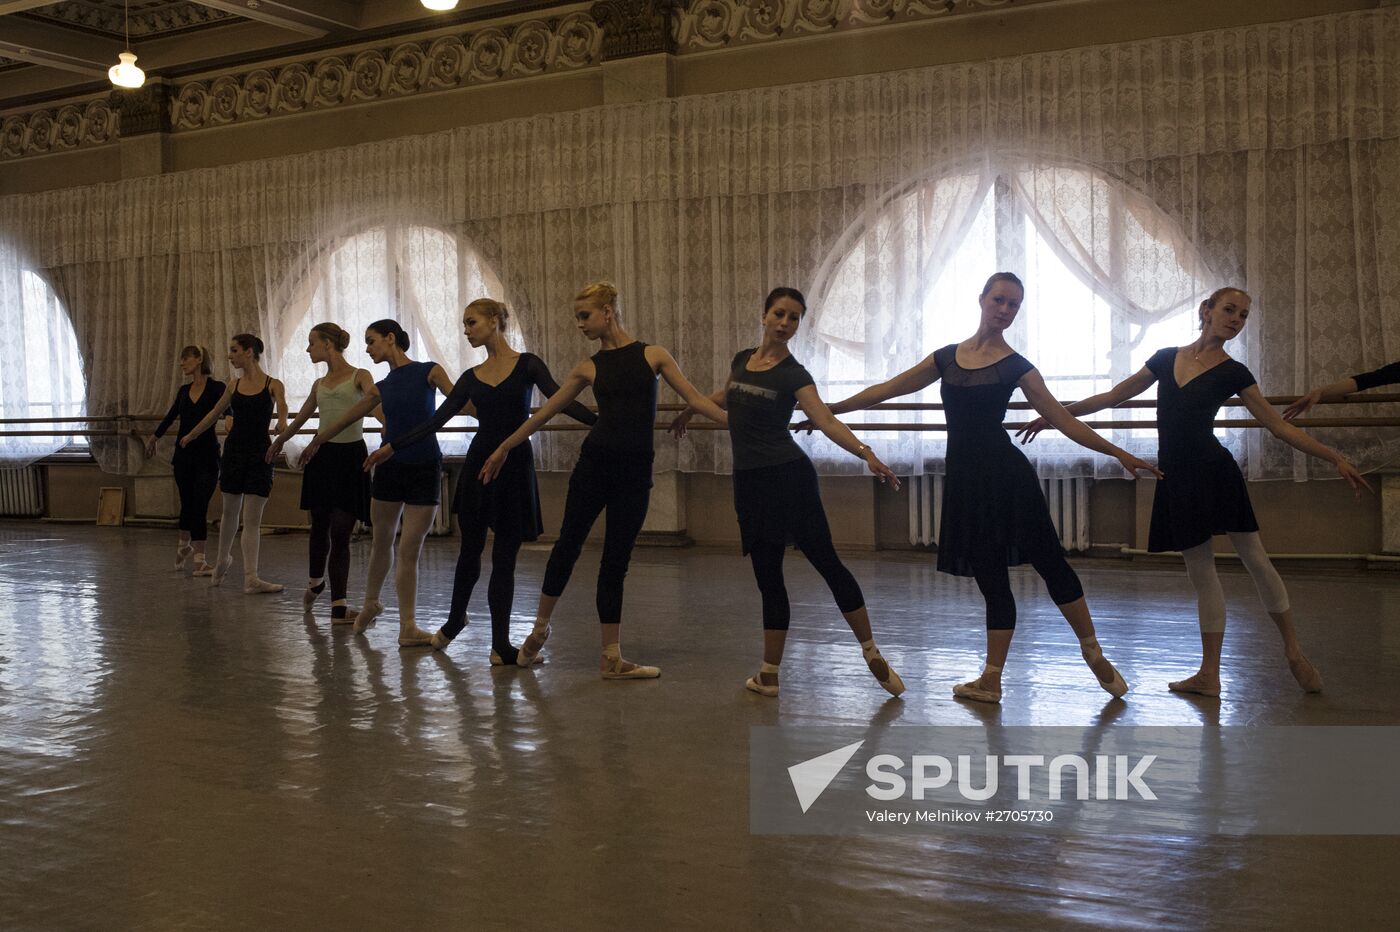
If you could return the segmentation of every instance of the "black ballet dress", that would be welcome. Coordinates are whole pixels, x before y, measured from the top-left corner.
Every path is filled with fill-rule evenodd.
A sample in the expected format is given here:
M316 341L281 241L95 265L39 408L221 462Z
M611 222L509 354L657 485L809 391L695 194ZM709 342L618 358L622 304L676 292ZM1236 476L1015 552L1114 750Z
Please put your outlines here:
M478 429L466 454L453 499L453 508L462 523L489 527L498 534L515 536L524 541L536 541L543 529L532 446L528 440L510 450L498 476L484 487L478 476L483 465L496 448L529 418L532 396L536 388L547 398L560 390L544 362L534 354L522 352L508 376L495 386L481 382L473 368L464 372L431 418L408 431L395 442L409 445L441 429L470 402L475 407ZM576 401L562 411L582 424L596 424L597 415Z
M974 576L976 567L1012 566L1064 557L1035 469L1011 439L1003 424L1009 401L1019 379L1035 367L1017 352L987 367L964 369L957 362L955 343L935 351L934 357L941 379L941 392L948 429L946 467L937 566L940 571L959 576Z
M271 377L266 377L261 391L251 396L238 391L239 380L228 390L232 392L229 412L233 418L233 425L225 440L220 469L220 490L226 494L249 494L264 497L270 497L273 480L273 466L265 461L265 455L271 444L269 424L274 412L274 400L270 391Z
M1176 346L1159 350L1146 364L1158 380L1157 416L1159 443L1158 465L1166 478L1158 481L1153 503L1148 548L1150 552L1180 551L1205 543L1214 535L1235 532L1254 532L1259 530L1241 470L1231 454L1214 435L1213 424L1221 404L1256 382L1247 367L1231 358L1205 371L1182 386L1175 379Z

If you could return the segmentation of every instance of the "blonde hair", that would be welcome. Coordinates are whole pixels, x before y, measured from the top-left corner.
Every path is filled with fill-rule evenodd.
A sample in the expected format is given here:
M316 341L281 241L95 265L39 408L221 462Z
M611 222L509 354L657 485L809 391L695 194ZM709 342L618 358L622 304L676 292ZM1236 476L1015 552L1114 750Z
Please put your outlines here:
M469 303L464 310L464 315L468 312L475 310L488 316L496 321L498 329L503 332L507 329L508 321L510 316L509 311L504 303L490 298L478 298Z
M619 309L617 301L618 291L615 285L605 279L587 284L575 297L574 301L587 300L599 306L611 306L615 315L619 313Z
M184 347L179 354L180 359L192 357L198 358L201 362L200 371L203 375L210 375L212 371L209 353L205 348L199 345L190 344Z
M333 322L318 323L312 328L311 332L320 334L330 342L336 350L343 353L350 343L350 334Z
M1214 308L1221 298L1227 293L1236 293L1252 301L1252 297L1244 289L1233 286L1226 286L1217 289L1201 303L1198 313L1200 329L1204 330L1206 324L1205 311Z

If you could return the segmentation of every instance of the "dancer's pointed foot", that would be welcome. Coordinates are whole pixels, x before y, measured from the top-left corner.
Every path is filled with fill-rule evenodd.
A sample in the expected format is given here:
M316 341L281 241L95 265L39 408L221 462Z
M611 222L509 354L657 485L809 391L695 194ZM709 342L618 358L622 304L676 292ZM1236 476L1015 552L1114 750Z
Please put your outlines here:
M1001 684L1001 667L988 665L977 679L953 686L953 697L975 701L990 703L999 703L1002 695Z
M441 630L433 633L431 639L430 644L434 651L442 651L451 643L451 639L445 636Z
M1190 677L1179 681L1169 682L1168 687L1170 691L1215 698L1220 696L1221 684L1218 674L1210 674L1203 672L1198 672Z
M177 547L174 562L174 569L178 571L183 570L189 557L193 553L194 547L190 544L182 544Z
M551 628L547 623L543 628L536 627L527 638L519 650L515 661L517 666L526 667L534 665L550 634Z
M325 584L324 581L314 586L309 586L304 590L303 597L303 609L305 613L311 613L313 609L314 604L325 588Z
M272 594L282 592L285 587L281 584L272 583L261 579L255 575L245 575L244 594Z
M779 669L777 665L764 662L761 666L758 673L748 678L745 684L746 689L764 696L771 697L779 697L780 687Z
M905 686L902 680L889 664L872 640L861 645L864 658L871 672L879 684L893 696L900 696L905 690Z
M196 558L195 568L192 575L196 577L209 577L213 575L216 567L204 561L203 556L199 554Z
M1321 674L1311 662L1304 656L1300 654L1295 657L1288 658L1290 670L1301 688L1308 693L1319 693L1323 691L1323 679Z
M210 587L219 587L232 565L233 559L231 555L220 560L212 567Z
M364 605L353 621L353 632L358 635L364 632L384 610L384 605L377 600L367 599Z
M1085 661L1095 675L1101 687L1115 698L1122 698L1129 690L1129 686L1116 669L1104 656L1095 635L1080 639L1081 653Z
M331 621L332 625L341 625L352 624L358 615L358 611L346 605L342 604L340 605L333 605L331 609Z

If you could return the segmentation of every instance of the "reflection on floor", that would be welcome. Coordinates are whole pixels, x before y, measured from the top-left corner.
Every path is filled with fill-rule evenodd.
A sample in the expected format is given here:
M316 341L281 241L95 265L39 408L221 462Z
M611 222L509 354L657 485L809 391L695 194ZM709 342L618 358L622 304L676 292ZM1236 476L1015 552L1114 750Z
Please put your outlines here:
M326 600L314 620L301 616L305 536L265 538L262 576L288 584L283 596L247 596L171 572L172 532L9 523L0 526L0 913L5 927L404 927L444 923L473 928L932 927L1298 928L1391 923L1400 840L1392 837L1233 837L975 836L944 826L918 838L755 837L748 830L749 725L1060 724L1400 724L1400 577L1386 573L1287 576L1305 645L1327 678L1326 694L1306 697L1295 688L1247 577L1222 571L1231 612L1222 700L1192 700L1167 693L1165 683L1194 668L1198 645L1193 603L1182 571L1105 562L1078 563L1106 650L1134 686L1127 703L1108 706L1037 579L1015 572L1021 620L999 708L953 702L948 689L980 668L981 601L972 582L935 574L930 558L909 554L849 555L872 609L879 641L911 687L904 701L885 701L818 578L796 554L787 563L795 620L777 702L742 690L759 659L758 594L739 556L721 550L638 550L628 582L624 646L629 656L664 668L660 681L606 684L598 679L592 583L598 552L586 552L557 616L545 666L533 671L489 668L484 583L474 597L472 625L445 654L396 648L394 606L364 638L329 624ZM435 629L448 600L456 540L431 540L422 561L419 624ZM515 638L526 633L547 550L531 546L520 558ZM360 594L368 540L356 542L351 601Z

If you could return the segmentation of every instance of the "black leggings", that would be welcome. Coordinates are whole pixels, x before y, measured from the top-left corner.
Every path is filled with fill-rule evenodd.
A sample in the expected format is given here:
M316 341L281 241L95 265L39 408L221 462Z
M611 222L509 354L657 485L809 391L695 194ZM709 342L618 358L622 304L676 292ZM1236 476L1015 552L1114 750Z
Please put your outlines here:
M507 662L513 660L514 651L509 638L514 589L514 571L522 540L518 537L504 536L498 532L493 540L492 565L487 592L491 621L492 649ZM486 525L465 521L459 517L462 540L456 567L451 603L447 621L440 631L449 640L455 638L465 625L467 610L474 587L481 575L481 555L484 549L487 531Z
M217 486L219 476L217 462L199 463L189 463L177 460L173 465L180 505L178 529L189 533L192 541L207 541L207 514L211 498Z
M357 518L353 515L339 508L312 509L311 535L309 553L309 577L313 579L328 576L332 602L346 598L351 559L349 543Z
M1016 606L1010 583L1009 569L1003 560L973 564L975 580L984 597L986 605L986 626L988 630L1014 630L1016 621ZM1044 580L1052 600L1059 606L1076 601L1085 595L1078 577L1068 563L1063 553L1032 558L1031 564Z
M607 510L606 529L596 594L598 616L602 624L621 623L624 582L634 545L644 523L649 503L651 458L634 454L630 461L621 452L614 457L595 454L586 446L570 479L561 531L547 562L542 591L545 596L554 597L562 595L591 528L603 510Z
M781 543L761 542L751 546L749 554L761 596L764 629L787 631L790 620L790 607L782 567L786 546ZM804 554L829 587L842 614L854 611L864 606L863 594L855 578L839 559L828 532L824 539L803 541L801 545Z

